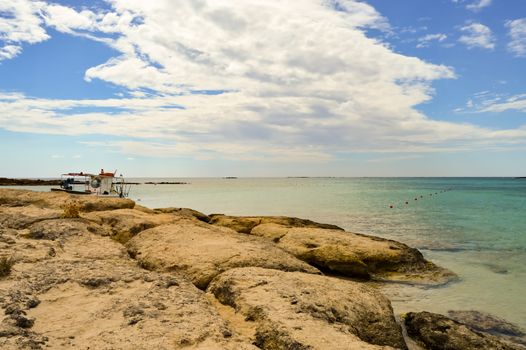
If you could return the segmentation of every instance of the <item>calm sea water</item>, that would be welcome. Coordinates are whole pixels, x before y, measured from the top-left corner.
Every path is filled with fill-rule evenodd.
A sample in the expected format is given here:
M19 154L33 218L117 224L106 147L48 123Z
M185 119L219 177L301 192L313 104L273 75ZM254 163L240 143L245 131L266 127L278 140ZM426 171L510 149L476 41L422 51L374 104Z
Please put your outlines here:
M526 327L526 179L496 178L333 178L179 179L130 179L138 181L185 181L188 185L141 185L132 187L131 198L148 207L188 207L207 213L222 213L234 215L278 215L295 216L338 225L349 231L370 234L397 240L420 249L428 259L457 273L461 281L438 288L392 285L385 287L384 291L391 299L396 312L425 310L442 313L452 310L477 310L491 313Z

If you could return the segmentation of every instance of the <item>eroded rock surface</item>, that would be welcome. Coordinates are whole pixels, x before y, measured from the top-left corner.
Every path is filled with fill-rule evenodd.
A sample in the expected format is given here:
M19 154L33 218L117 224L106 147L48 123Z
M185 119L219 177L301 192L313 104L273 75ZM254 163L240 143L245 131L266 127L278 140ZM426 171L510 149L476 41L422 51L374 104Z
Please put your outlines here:
M395 280L428 283L444 283L455 277L453 273L445 269L441 268L426 260L418 250L398 242L377 237L335 230L307 227L288 227L272 223L258 225L253 228L250 234L271 239L279 247L289 252L295 256L324 271L351 277L384 280Z
M10 207L2 211L6 219L0 223L0 256L14 256L15 263L9 275L0 277L0 348L8 350L49 348L59 349L257 349L249 340L233 331L202 292L183 276L173 273L159 273L141 269L135 260L130 258L124 246L96 231L105 229L102 225L84 218L72 219L61 219L52 215L45 219L46 211L37 213L29 208L27 217L40 216L42 220L22 220L23 225L18 225L20 212Z
M141 210L131 209L117 209L119 210L105 211L99 211L82 214L82 217L94 222L104 227L109 235L114 239L121 243L125 243L142 231L161 225L175 222L181 218L179 217L167 214L163 214L147 213Z
M501 338L485 333L474 331L467 326L442 315L426 312L415 313L411 312L404 316L404 322L409 336L414 339L427 349L434 350L441 350L445 349L452 350L478 350L483 349L506 350L524 350L524 347L507 341Z
M81 211L86 212L132 208L136 205L131 199L111 198L83 195L75 196L62 192L37 192L26 190L0 189L0 206L15 207L33 205L40 208L45 208L61 210L67 203L76 203Z
M372 349L405 348L399 325L395 323L389 301L379 293L361 283L321 275L316 266L327 272L354 277L388 278L431 271L433 266L404 244L367 236L347 233L337 227L301 219L283 217L241 218L204 214L185 208L147 209L130 200L4 189L0 189L0 258L6 257L15 264L0 277L0 349L7 349L131 349Z
M526 350L526 332L518 326L503 319L487 313L472 310L466 311L449 311L448 316L452 319L466 325L473 330L487 333L502 337L510 341L524 345Z
M256 266L287 271L298 271L310 273L320 273L317 269L276 247L265 239L244 235L223 227L217 227L190 220L182 220L174 224L161 226L141 232L127 243L128 251L142 266L152 270L167 271L178 271L189 277L198 288L205 289L210 281L219 274L232 268L248 266Z
M310 220L291 217L277 216L248 217L228 216L219 214L212 214L210 217L210 223L216 225L230 228L241 233L250 233L253 228L262 224L277 224L288 227L307 227L344 230L335 225L319 223Z
M238 268L227 271L214 279L208 289L221 303L231 306L248 321L255 324L256 345L264 349L368 349L397 348L406 349L400 326L396 323L389 301L376 291L360 283L322 276L293 272L287 272L258 268Z

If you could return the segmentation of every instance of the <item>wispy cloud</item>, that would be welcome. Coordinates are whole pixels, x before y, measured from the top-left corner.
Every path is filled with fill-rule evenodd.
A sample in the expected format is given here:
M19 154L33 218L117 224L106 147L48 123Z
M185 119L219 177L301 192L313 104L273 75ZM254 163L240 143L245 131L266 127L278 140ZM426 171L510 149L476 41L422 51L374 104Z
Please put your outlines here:
M478 12L485 8L490 6L492 4L492 0L451 0L452 2L456 4L460 4L464 5L465 3L465 8L469 10L474 12Z
M465 108L458 108L456 112L479 113L500 113L508 111L513 111L526 112L526 94L518 94L510 96L509 94L496 93L488 91L482 91L474 94L468 101Z
M467 9L472 11L477 12L481 10L486 7L490 6L492 4L492 0L477 0L473 2L466 5L466 7Z
M428 34L424 36L419 38L418 41L417 48L422 48L430 46L430 44L434 41L438 42L442 42L446 40L447 39L447 35L442 33L438 33L434 34Z
M507 46L508 50L518 57L526 57L526 18L520 18L522 19L511 20L506 22L506 26L509 30L509 36L511 40Z
M490 28L480 23L470 23L460 28L461 32L464 33L459 39L458 41L466 45L469 49L476 48L480 48L492 50L495 48L495 42L496 40Z
M479 110L479 112L493 112L498 113L506 111L513 110L522 112L526 112L526 94L515 95L510 97L506 99L501 99L490 101L482 106Z

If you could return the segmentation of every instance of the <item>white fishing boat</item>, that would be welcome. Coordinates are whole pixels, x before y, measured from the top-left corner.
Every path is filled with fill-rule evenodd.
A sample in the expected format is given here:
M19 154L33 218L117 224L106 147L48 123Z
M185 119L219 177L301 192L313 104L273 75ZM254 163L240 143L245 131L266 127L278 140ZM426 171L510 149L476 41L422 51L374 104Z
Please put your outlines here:
M117 171L113 172L105 172L103 168L99 174L84 173L84 172L61 174L60 188L52 188L51 191L60 191L74 194L103 196L108 197L118 197L123 198L128 197L131 185L126 183L124 178L122 175L116 176Z

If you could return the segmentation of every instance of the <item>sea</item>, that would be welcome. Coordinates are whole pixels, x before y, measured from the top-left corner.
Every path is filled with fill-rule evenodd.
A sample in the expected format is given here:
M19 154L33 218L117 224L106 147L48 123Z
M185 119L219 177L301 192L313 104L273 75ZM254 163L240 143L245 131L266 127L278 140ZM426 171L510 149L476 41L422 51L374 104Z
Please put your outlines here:
M230 215L276 215L293 216L337 225L348 231L373 235L396 240L419 249L427 259L454 272L459 276L458 280L439 287L428 287L403 284L389 284L379 287L391 300L395 314L423 310L445 314L450 310L475 310L501 317L526 329L526 179L507 178L307 178L136 178L127 180L135 182L183 182L187 184L133 185L129 196L139 204L150 208L171 207L188 207L208 214L219 213Z

